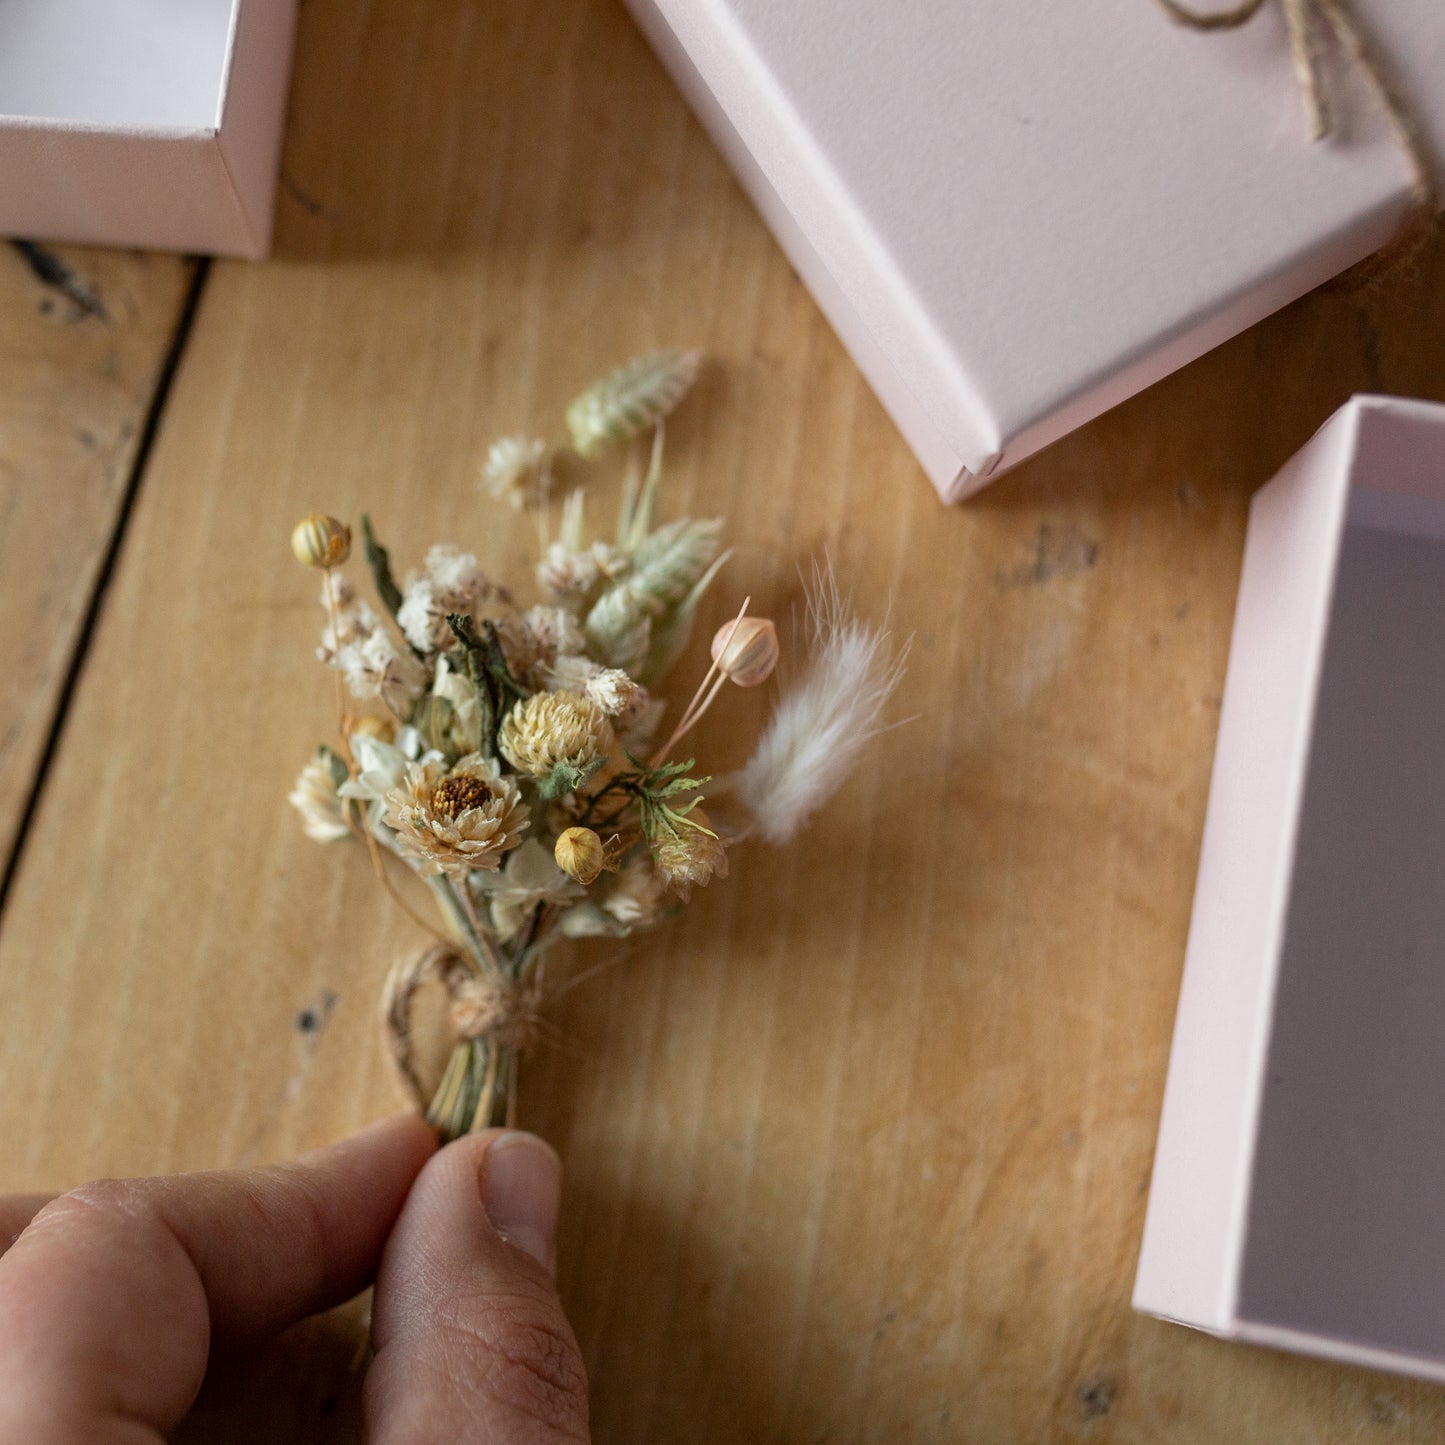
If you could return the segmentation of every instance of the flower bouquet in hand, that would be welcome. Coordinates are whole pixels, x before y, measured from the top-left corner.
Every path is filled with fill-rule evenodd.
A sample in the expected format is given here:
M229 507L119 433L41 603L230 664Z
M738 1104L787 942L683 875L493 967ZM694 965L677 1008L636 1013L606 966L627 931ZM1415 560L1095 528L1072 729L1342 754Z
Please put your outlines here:
M538 1037L551 950L570 939L621 939L659 923L728 866L728 849L753 835L777 845L791 838L852 770L902 672L903 653L848 610L829 571L814 566L795 659L747 765L728 778L709 778L681 745L723 686L763 684L780 658L776 626L742 607L713 637L711 666L674 720L659 688L686 647L699 602L725 563L721 520L658 520L664 420L696 375L696 354L664 351L629 364L589 389L567 411L572 451L583 459L651 432L650 464L628 470L616 527L608 539L588 538L580 488L566 496L556 539L542 531L557 455L542 442L510 437L490 448L482 480L495 497L538 509L541 553L534 580L542 600L525 608L458 546L433 546L423 568L398 581L365 516L362 536L381 611L364 600L340 569L350 556L351 531L335 518L309 516L292 534L297 559L321 570L325 621L319 659L335 671L340 736L304 767L291 796L308 834L321 841L358 840L367 850L379 881L433 940L390 972L383 1011L398 1069L444 1136L513 1121L519 1059ZM446 991L453 1044L438 1084L423 1084L412 1044L412 1000L427 983ZM416 913L391 874L398 864L426 881L439 908L439 928Z

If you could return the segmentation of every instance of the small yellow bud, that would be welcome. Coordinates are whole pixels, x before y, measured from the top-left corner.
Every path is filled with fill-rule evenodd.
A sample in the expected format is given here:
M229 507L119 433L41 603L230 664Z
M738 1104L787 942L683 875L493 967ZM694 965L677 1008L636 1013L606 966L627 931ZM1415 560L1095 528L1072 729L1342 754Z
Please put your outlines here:
M555 861L563 872L585 886L593 883L603 870L606 860L606 850L598 834L589 828L573 826L567 829L558 837L554 850Z
M370 714L363 714L353 718L349 724L348 735L352 737L361 736L371 737L386 743L392 743L396 734L395 724L391 720Z
M770 619L746 617L735 623L725 623L715 635L711 645L711 655L719 670L739 687L750 687L761 684L773 672L778 659L779 647L775 625Z
M350 552L351 533L349 528L335 518L319 514L312 514L296 526L291 537L292 550L298 561L304 565L329 569L346 561Z

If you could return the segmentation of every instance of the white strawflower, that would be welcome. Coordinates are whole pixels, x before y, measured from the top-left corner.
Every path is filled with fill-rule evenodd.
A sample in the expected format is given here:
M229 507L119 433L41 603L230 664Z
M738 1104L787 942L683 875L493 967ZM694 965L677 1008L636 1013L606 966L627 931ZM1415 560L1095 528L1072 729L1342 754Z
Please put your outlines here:
M745 768L731 780L733 792L751 814L754 829L774 845L790 839L833 794L854 767L864 745L881 730L881 712L903 675L907 648L895 649L888 634L863 623L841 599L832 571L815 567L807 598L807 656L801 671L786 687Z
M318 842L336 841L350 836L351 831L344 817L344 804L338 794L337 780L328 762L317 756L304 766L288 799L301 816L303 830L307 836Z
M429 760L408 764L403 782L387 794L382 821L395 831L398 851L414 861L420 872L461 878L475 870L498 870L506 852L518 846L529 823L529 811L522 801L516 782L502 774L496 760L473 753L448 769L444 761Z
M436 677L432 690L432 695L445 701L451 709L449 720L445 730L445 746L454 754L471 754L482 747L482 707L477 687L469 678L451 671L446 659L438 660Z
M626 671L614 668L601 668L588 679L583 693L612 718L619 727L627 727L639 717L650 700L646 689L634 681Z
M546 492L545 467L547 448L545 441L513 435L494 442L489 449L482 470L482 482L487 492L496 500L507 500L515 508L520 509L534 490Z

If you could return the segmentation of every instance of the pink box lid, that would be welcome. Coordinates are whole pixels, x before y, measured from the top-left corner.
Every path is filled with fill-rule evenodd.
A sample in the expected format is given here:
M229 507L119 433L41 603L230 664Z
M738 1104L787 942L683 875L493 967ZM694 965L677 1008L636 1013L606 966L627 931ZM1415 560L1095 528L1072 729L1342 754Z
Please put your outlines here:
M1377 248L1409 212L1409 168L1356 78L1341 72L1333 92L1348 117L1341 137L1309 143L1279 8L1269 5L1242 30L1204 35L1172 25L1150 0L1031 5L1012 0L900 0L881 6L847 0L628 0L632 9L945 497L952 500ZM1445 7L1436 0L1362 0L1355 6L1440 154L1445 152Z

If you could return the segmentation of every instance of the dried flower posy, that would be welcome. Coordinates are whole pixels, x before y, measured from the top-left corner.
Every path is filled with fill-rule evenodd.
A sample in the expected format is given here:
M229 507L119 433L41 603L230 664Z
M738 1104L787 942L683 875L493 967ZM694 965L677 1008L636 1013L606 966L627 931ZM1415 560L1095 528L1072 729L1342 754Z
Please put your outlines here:
M363 841L382 884L433 937L432 945L394 969L385 989L385 1017L399 1068L445 1136L508 1122L515 1116L518 1059L538 1032L547 950L569 938L623 938L659 923L696 887L727 874L728 848L755 834L777 844L792 837L849 773L901 674L902 655L881 632L850 614L827 571L814 568L803 652L747 765L734 777L712 780L676 750L726 683L754 687L772 675L780 650L775 624L741 609L713 638L711 667L661 746L653 745L666 707L654 690L686 646L698 603L725 561L719 520L656 521L665 416L682 400L698 370L696 353L666 350L632 362L589 389L567 411L573 451L581 458L652 432L650 465L630 473L612 540L587 539L580 489L564 502L559 537L544 543L535 579L543 600L524 610L459 548L439 545L399 583L365 516L361 531L382 614L366 603L338 570L351 554L351 529L332 517L310 516L291 538L297 559L321 571L325 622L318 657L336 673L340 737L305 765L290 797L310 838ZM554 453L541 442L512 437L492 446L480 480L495 498L546 505ZM411 1044L411 1000L427 982L446 988L454 1043L438 1085L423 1089ZM388 874L388 860L425 879L440 909L440 931L414 913ZM738 816L727 825L703 812L704 792Z

